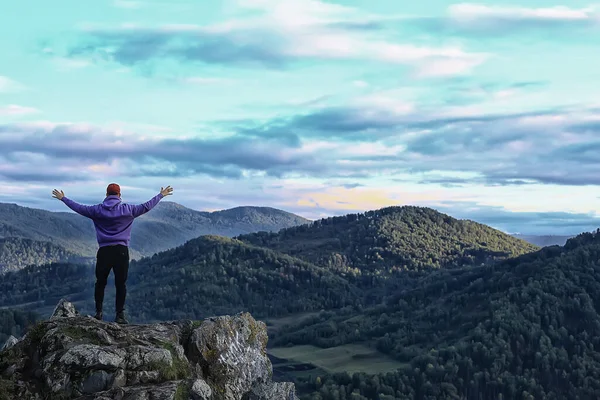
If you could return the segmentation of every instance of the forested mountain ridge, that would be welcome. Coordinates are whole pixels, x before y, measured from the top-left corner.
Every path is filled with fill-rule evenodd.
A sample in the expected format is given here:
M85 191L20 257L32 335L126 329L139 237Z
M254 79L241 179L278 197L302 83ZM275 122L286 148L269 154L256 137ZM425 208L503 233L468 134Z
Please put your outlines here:
M163 200L150 212L137 219L133 226L130 255L135 259L178 246L189 240L205 234L216 234L230 237L255 231L277 231L283 228L310 222L302 217L280 210L264 207L237 207L233 209L213 212L205 212L193 210L172 202ZM19 206L15 204L0 203L0 238L17 237L43 242L49 242L75 254L87 257L95 257L98 246L92 221L86 218L71 212L56 212Z
M569 240L564 247L554 246L488 266L433 271L415 287L387 299L386 304L357 313L325 313L272 339L273 344L308 343L323 346L335 346L346 343L372 343L380 350L408 364L406 368L397 372L375 376L350 377L341 375L325 377L320 382L305 381L304 389L318 390L322 400L333 400L337 392L357 389L367 399L379 399L373 393L402 393L404 398L427 399L511 399L516 398L533 399L600 399L600 233L586 233Z
M189 241L183 245L131 263L128 280L128 312L134 319L144 321L167 320L181 318L202 318L206 316L247 311L262 317L274 317L296 312L313 311L328 308L334 309L360 303L361 292L342 278L329 271L299 259L267 249L258 248L231 238L207 235ZM62 297L67 297L88 313L93 312L93 268L83 265L54 263L49 265L29 267L0 276L0 306L10 307L19 306L37 309L54 304ZM114 308L113 288L109 282L104 307L108 315Z
M307 223L311 221L297 215L273 208L265 207L238 207L225 210L210 212L201 212L190 209L173 202L161 201L152 211L137 219L132 230L131 247L146 256L184 244L188 240L204 235L217 235L231 237L241 234L260 231L277 231L281 229Z
M411 287L430 270L444 266L477 265L531 250L533 246L487 227L468 221L459 221L430 209L413 207L392 207L362 214L324 219L311 224L283 230L278 234L260 233L240 236L235 240L212 236L199 237L177 247L131 264L129 281L131 298L143 299L131 309L136 319L164 319L177 312L177 318L206 316L199 313L199 304L208 304L203 311L225 313L245 307L259 316L273 316L293 312L337 308L347 306L368 306L378 304L388 295ZM22 274L6 276L8 293L0 297L0 306L55 304L60 297L71 295L70 300L91 299L93 273L84 266L61 264L45 271L41 268L30 268ZM161 220L163 212L171 218L179 218L182 228L193 227L196 214L185 208L182 214L163 208L153 216ZM239 208L222 212L220 216L230 221L248 218L248 209ZM307 301L301 305L282 305L279 298L270 298L284 288L282 295L294 294L298 302ZM88 304L77 304L85 310L92 306ZM305 282L306 271L310 271L309 280ZM182 207L167 203L168 208ZM264 209L251 212L265 214ZM161 235L169 235L163 229ZM232 297L223 293L235 293Z
M536 246L484 225L471 221L459 220L429 208L410 206L388 207L363 213L321 219L309 224L292 227L273 233L261 232L237 236L239 240L280 251L317 264L352 274L363 274L389 272L400 270L413 270L468 265L476 265L523 254L537 250Z
M326 310L303 319L302 325L278 329L271 338L270 345L306 344L329 347L350 344L372 346L395 359L406 368L379 375L330 374L297 381L299 389L312 392L303 399L337 400L342 399L482 399L517 398L534 399L591 398L600 398L600 342L600 319L596 311L600 305L600 234L581 234L564 245L540 249L483 225L468 221L460 221L430 209L415 207L392 207L360 214L329 218L275 233L246 234L231 238L209 235L190 240L180 246L131 263L127 312L135 322L192 318L249 310L263 320L299 312ZM34 309L53 306L62 297L66 297L87 313L93 312L93 271L88 265L56 264L34 266L0 276L0 306L24 305ZM113 313L114 291L109 282L105 304L106 315Z
M93 260L92 258L86 258L68 251L61 247L49 242L41 242L28 239L13 237L7 238L0 238L0 274L8 271L12 271L20 269L28 265L38 265L47 264L60 261L77 263L86 262Z
M93 256L96 243L92 222L85 218L69 212L52 212L44 210L20 206L16 204L0 203L0 238L6 238L13 237L29 239L44 242L49 242L62 247L68 251L85 256Z

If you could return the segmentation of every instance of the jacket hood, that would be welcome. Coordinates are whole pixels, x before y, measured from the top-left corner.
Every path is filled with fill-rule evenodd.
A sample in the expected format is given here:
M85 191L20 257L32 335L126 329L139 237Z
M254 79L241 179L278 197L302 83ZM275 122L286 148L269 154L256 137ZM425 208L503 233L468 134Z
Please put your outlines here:
M110 210L114 209L117 205L121 203L121 199L116 195L110 195L105 198L102 204L102 207L108 210Z

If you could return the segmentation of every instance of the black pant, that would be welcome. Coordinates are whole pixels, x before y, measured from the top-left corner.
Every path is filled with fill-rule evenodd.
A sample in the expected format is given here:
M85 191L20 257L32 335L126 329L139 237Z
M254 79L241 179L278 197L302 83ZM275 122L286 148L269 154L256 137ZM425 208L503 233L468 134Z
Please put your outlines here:
M102 311L103 307L104 293L107 282L111 269L114 270L116 293L116 313L124 312L124 307L126 296L126 282L128 274L129 262L129 250L127 246L121 245L110 246L100 247L97 253L95 294L96 311Z

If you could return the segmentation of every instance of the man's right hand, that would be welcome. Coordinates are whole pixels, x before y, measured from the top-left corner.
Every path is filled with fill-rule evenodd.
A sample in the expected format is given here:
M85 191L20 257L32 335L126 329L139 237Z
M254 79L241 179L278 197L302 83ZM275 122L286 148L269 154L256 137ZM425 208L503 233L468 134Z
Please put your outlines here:
M162 188L161 186L161 190L160 193L164 196L172 195L173 190L174 189L169 186L165 187L167 188Z

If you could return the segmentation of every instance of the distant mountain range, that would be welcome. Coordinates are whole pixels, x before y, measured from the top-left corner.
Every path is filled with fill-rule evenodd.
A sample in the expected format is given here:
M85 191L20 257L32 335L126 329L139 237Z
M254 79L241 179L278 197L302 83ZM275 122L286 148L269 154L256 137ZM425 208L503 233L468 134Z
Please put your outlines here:
M569 236L553 235L534 235L514 234L511 235L515 237L526 241L540 247L553 246L553 245L564 246L568 239L574 237L573 235Z
M232 238L208 235L190 240L183 245L131 262L127 311L133 322L196 318L247 311L268 322L285 315L289 322L279 326L269 340L270 346L291 348L300 345L346 354L354 345L369 346L399 363L379 375L369 372L371 359L357 359L368 369L361 374L317 372L312 364L303 364L294 382L308 394L356 393L361 399L392 398L398 393L407 398L464 399L528 399L597 398L600 385L600 265L600 233L584 233L568 240L564 247L538 247L519 238L472 221L458 220L426 207L394 207L324 219L271 232L243 233ZM18 307L48 315L62 296L75 303L84 314L93 312L93 273L87 265L70 262L28 267L0 275L0 308ZM248 221L269 220L273 214L253 208L228 210L216 215L185 209L182 214L163 208L140 227L158 232L170 224L175 233L192 231L196 220L229 232L251 226ZM6 311L0 313L16 331L34 316ZM114 286L109 283L105 300L105 315L114 316ZM63 221L63 237L80 228ZM275 220L291 215L280 211Z
M378 304L387 296L411 287L432 270L484 265L534 251L537 247L487 226L470 221L458 220L428 208L412 207L391 207L364 213L324 219L270 233L266 232L246 234L231 238L209 235L191 240L180 246L131 263L129 313L138 320L161 320L173 318L199 318L210 315L248 310L260 317L272 317L289 313L354 306ZM87 313L92 311L94 275L88 267L71 263L27 268L0 277L0 306L28 306L39 310L54 305L62 297L68 297ZM109 313L114 301L109 299L114 288L108 288L106 308ZM44 282L38 288L30 282Z
M132 259L151 255L183 244L187 241L202 235L211 234L232 237L241 234L262 231L278 231L283 228L304 224L311 221L297 215L269 207L240 207L214 212L206 212L193 210L173 202L161 201L153 210L137 219L133 227L130 245ZM0 203L0 238L12 240L0 244L0 267L12 269L19 267L27 260L33 264L55 261L67 261L77 257L94 258L98 247L92 221L86 218L71 212L51 212L46 210L24 207L14 204ZM12 258L17 254L27 254L27 257ZM18 239L29 239L21 243ZM35 260L35 254L41 255Z

